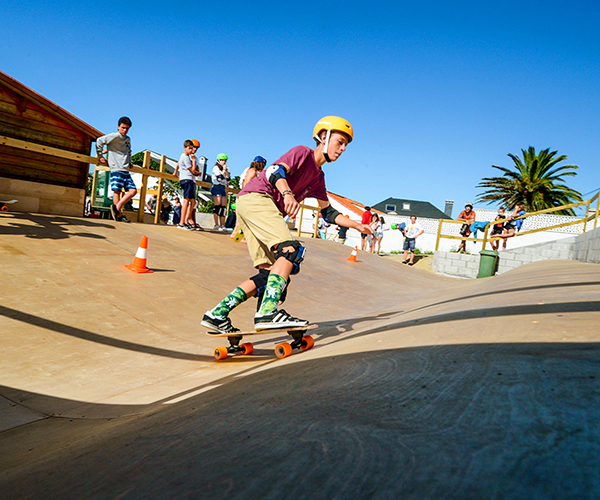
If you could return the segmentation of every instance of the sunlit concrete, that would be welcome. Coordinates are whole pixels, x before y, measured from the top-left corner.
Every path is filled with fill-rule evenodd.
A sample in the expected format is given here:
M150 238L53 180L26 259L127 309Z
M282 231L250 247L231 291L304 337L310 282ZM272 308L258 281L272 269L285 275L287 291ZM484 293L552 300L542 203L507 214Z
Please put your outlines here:
M252 272L246 249L223 234L188 232L169 227L75 218L10 213L0 215L1 288L0 409L0 485L15 498L55 495L65 498L348 498L354 492L368 497L559 498L558 482L570 475L569 492L580 498L592 498L600 480L597 454L600 369L597 365L600 310L600 265L558 261L529 264L499 277L473 281L446 278L360 251L358 264L347 262L348 248L327 241L307 240L308 252L301 274L293 278L286 309L319 324L314 349L278 361L272 347L286 335L256 336L254 355L216 362L211 353L224 340L208 337L199 325L202 314ZM154 274L136 275L123 267L131 262L143 234L149 237L148 264ZM254 299L231 315L241 329L252 329Z

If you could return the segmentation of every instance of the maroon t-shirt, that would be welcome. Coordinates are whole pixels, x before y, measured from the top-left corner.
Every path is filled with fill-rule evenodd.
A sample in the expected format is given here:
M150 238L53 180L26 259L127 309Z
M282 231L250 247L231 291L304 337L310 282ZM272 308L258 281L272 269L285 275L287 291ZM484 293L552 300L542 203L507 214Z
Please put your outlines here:
M316 163L313 150L305 146L296 146L281 157L273 164L282 164L289 168L286 179L297 201L300 202L306 198L313 197L319 200L328 200L323 170ZM242 196L249 193L259 193L271 196L280 212L285 214L283 197L279 191L271 185L267 178L265 169L249 182L240 192L238 196Z

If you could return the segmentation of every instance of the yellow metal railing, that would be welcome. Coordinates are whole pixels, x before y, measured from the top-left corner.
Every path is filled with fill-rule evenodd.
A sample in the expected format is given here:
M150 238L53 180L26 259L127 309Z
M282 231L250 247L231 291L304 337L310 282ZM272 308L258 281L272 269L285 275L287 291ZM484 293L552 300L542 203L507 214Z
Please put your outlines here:
M547 214L586 205L586 213L585 217L563 223L551 225L536 229L515 233L514 237L523 236L535 233L584 223L582 233L586 231L588 221L594 220L593 228L596 229L600 206L600 190L595 196L588 200L529 213L523 215L512 219L504 219L488 222L483 231L483 238L475 238L442 234L442 227L444 223L465 225L464 221L439 219L435 251L438 251L439 245L441 239L454 239L456 240L482 242L482 249L485 249L487 243L491 241L502 240L499 236L488 237L488 229L493 225L506 222L509 220L514 220L528 218L536 215ZM590 205L596 200L596 208L590 212Z

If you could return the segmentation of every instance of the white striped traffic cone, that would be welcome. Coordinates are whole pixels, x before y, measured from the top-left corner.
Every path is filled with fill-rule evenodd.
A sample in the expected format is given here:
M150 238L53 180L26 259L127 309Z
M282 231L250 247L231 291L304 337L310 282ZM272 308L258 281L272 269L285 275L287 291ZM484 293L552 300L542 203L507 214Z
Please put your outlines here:
M137 273L152 273L153 271L146 267L148 239L147 236L143 236L139 247L134 258L133 263L129 265L125 265L125 267Z
M351 257L347 258L348 261L357 263L358 262L357 257L357 247L356 245L351 253Z

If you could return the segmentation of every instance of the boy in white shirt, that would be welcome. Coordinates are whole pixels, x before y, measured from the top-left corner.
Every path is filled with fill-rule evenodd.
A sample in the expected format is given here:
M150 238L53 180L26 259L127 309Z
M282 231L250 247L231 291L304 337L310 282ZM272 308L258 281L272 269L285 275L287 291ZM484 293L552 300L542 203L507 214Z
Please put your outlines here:
M404 253L404 259L403 263L413 267L413 261L415 253L415 241L417 237L424 233L424 230L420 224L416 222L417 217L413 214L410 218L411 220L410 224L407 225L404 231L405 239L403 247ZM410 263L407 259L409 248L411 252Z

